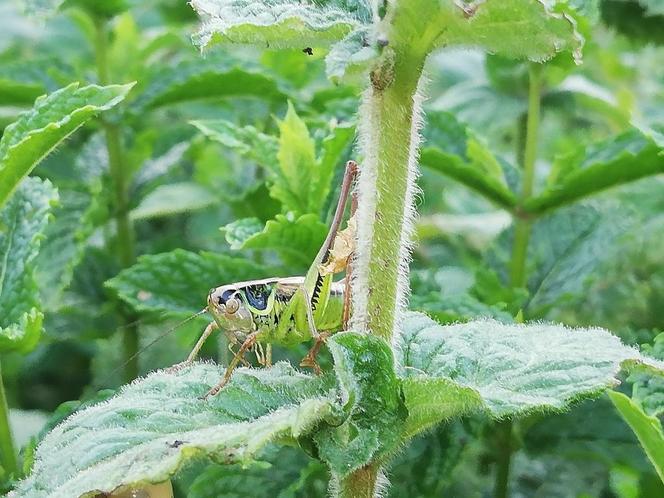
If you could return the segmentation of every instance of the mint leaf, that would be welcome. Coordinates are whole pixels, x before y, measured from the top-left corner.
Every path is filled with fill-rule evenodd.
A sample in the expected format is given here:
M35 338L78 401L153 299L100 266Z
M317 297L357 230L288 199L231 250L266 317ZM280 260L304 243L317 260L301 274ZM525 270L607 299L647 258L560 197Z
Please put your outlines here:
M655 141L638 130L632 130L587 148L584 155L580 157L578 151L572 156L566 158L565 173L544 191L526 202L524 207L528 212L539 214L597 193L603 190L655 174L664 173L664 151Z
M210 206L216 204L219 200L212 192L198 184L190 182L182 182L178 183L161 185L144 197L136 208L131 211L130 215L132 219L137 220L168 216L199 210Z
M564 50L573 52L576 59L580 57L580 49L582 45L582 38L576 31L572 18L548 11L543 2L527 0L489 0L479 3L465 4L449 1L439 2L438 25L446 27L435 40L435 47L464 46L471 46L483 48L489 52L517 59L528 59L536 61L544 61Z
M264 226L262 221L257 218L243 218L224 226L220 230L224 232L226 240L229 244L232 250L240 250L248 239L254 235L262 231Z
M655 468L660 478L664 482L664 435L660 420L656 417L645 414L641 408L628 397L623 394L618 392L610 391L608 394L615 407L634 432L639 440L646 454Z
M103 87L92 85L80 88L78 82L37 99L33 108L20 116L18 120L5 129L0 142L0 207L4 204L22 179L58 144L98 112L110 109L123 100L133 85L114 85Z
M43 318L38 286L34 276L35 261L52 206L57 201L57 194L50 182L32 178L24 181L11 199L0 211L0 352L15 351L28 352L37 344L41 331Z
M11 497L43 498L57 496L75 497L109 493L133 485L164 481L193 459L207 456L221 463L250 463L253 457L272 441L295 444L333 412L333 400L328 396L330 377L314 378L297 372L284 362L269 369L238 369L234 374L233 381L217 395L206 400L198 399L211 387L216 384L224 372L223 368L208 364L196 364L175 374L169 374L159 371L122 389L120 393L106 402L82 410L67 419L47 435L38 447L32 474L17 486Z
M344 409L350 416L341 426L324 428L314 436L321 458L329 465L334 477L341 478L368 463L394 451L401 441L401 430L407 415L406 410L400 395L399 382L395 374L393 356L389 345L383 340L373 335L347 332L336 334L327 342L334 359L335 370L345 405Z
M362 75L372 61L376 60L380 54L380 52L372 35L372 31L368 28L361 28L352 32L340 41L333 45L325 59L327 76L333 83L340 83L342 80L356 76Z
M306 214L295 219L282 215L277 215L275 219L267 222L263 230L248 237L242 244L242 249L272 250L276 252L287 265L306 270L316 255L326 237L327 231L326 225L319 220L318 215L312 214Z
M258 68L250 67L232 60L220 62L199 60L194 62L182 63L169 68L160 67L151 80L132 106L132 111L138 115L146 109L152 109L194 100L223 98L227 97L250 96L282 102L285 98L276 81Z
M35 276L40 285L42 306L50 310L56 309L61 303L62 292L71 282L75 268L81 260L87 243L87 239L92 233L95 227L94 218L100 208L98 198L101 192L101 182L89 187L63 189L59 190L60 203L53 211L53 218L44 230L45 241L41 245L40 251L35 263Z
M192 314L202 309L205 305L210 288L226 284L269 276L263 268L247 260L234 258L220 254L204 252L199 254L179 249L168 253L141 256L136 264L120 273L105 283L123 300L139 311L168 313L174 315Z
M400 353L398 360L404 381L404 390L409 411L418 410L420 414L420 423L424 425L442 420L441 413L448 413L448 406L431 406L431 410L424 410L420 405L424 390L428 388L433 400L439 397L444 400L450 397L449 388L460 393L453 398L464 411L481 405L492 417L499 418L536 412L563 410L576 400L596 396L606 389L619 383L617 375L623 367L631 368L638 364L664 376L664 363L641 355L636 349L623 345L617 337L602 329L570 329L561 325L536 323L526 325L504 324L490 320L443 326L438 324L423 314L409 312L404 319L397 349Z
M450 112L430 112L427 117L428 122L425 131L425 143L421 153L421 162L423 166L447 175L484 196L501 207L509 210L514 208L517 202L516 197L508 186L500 163L483 144L477 140L467 128L459 123Z
M274 174L277 170L277 154L279 143L275 137L262 133L252 126L242 127L231 121L217 119L219 120L205 120L191 121L190 123L197 128L207 137L220 143L226 147L233 149L239 154L255 162Z
M336 0L324 2L306 3L290 0L193 0L191 4L204 21L195 38L195 43L203 49L218 43L229 43L250 44L278 48L298 48L327 46L341 39L357 27L371 19L371 9L368 2L361 0L344 2Z

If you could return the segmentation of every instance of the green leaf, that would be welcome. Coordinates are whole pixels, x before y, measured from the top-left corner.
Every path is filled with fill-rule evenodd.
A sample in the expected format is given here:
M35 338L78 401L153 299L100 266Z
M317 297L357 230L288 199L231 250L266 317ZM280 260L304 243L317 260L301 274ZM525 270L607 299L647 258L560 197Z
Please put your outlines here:
M18 189L15 196L0 211L0 352L17 351L25 353L34 348L38 342L42 327L41 305L38 286L34 276L35 261L52 206L57 201L57 193L50 182L31 178L25 180Z
M475 138L468 129L459 123L449 112L434 112L427 115L428 122L425 131L426 141L421 153L420 163L424 166L447 175L479 193L503 208L510 210L514 208L517 202L515 196L508 187L500 164L490 151Z
M664 435L660 421L657 417L646 415L641 408L628 397L621 393L610 391L608 394L615 407L634 432L639 440L646 454L655 468L661 480L664 482Z
M317 215L311 214L305 214L295 219L282 215L277 215L274 220L269 220L262 231L247 238L242 245L242 249L272 250L278 253L282 260L289 265L303 270L307 268L318 252L327 234L327 226L320 221Z
M534 222L528 249L527 268L528 278L527 287L530 293L530 298L526 304L530 316L541 316L555 304L583 292L585 284L602 263L614 257L621 249L614 243L625 231L637 221L628 210L614 205L586 205L578 204L555 212ZM494 268L498 268L505 282L510 257L513 228L500 235L489 255L489 259Z
M210 288L226 284L269 276L264 269L248 261L214 253L205 252L198 254L178 249L167 253L141 256L136 264L109 280L106 285L118 294L120 298L139 311L168 313L174 315L192 314L203 308Z
M333 82L338 84L343 80L362 75L369 67L372 61L376 60L380 54L375 40L372 40L371 30L367 28L354 30L338 43L334 44L325 59L327 77Z
M282 102L286 98L279 88L276 81L258 68L249 67L232 60L227 60L222 62L210 61L197 61L179 64L168 68L160 67L151 80L132 106L132 111L139 116L144 110L196 100L246 96Z
M347 332L336 334L327 342L333 356L335 369L344 402L344 408L350 415L347 421L339 427L326 427L314 436L321 458L329 465L334 477L341 478L370 462L393 452L401 441L401 432L407 413L400 395L399 384L394 368L394 359L389 345L379 337L369 334Z
M561 325L538 323L525 325L505 324L489 320L453 325L441 326L423 314L408 313L403 322L403 330L397 346L404 384L411 383L412 395L405 389L406 403L410 413L419 409L421 425L442 420L439 411L447 410L445 405L424 410L419 404L427 385L433 400L439 397L444 400L451 396L445 389L459 390L459 395L454 398L461 408L475 407L479 402L490 415L500 418L537 412L563 410L576 400L596 396L608 388L618 384L617 375L623 367L633 368L637 365L664 375L664 363L643 356L636 350L621 343L619 339L603 329L570 329Z
M313 189L316 163L315 145L304 122L298 115L290 102L284 120L279 122L280 138L277 156L280 172L270 190L272 196L280 201L287 209L292 210L300 214L320 212L320 205L323 201Z
M422 311L433 317L438 321L444 323L451 323L467 321L483 317L487 318L491 318L508 323L513 321L513 317L509 313L497 306L489 305L466 293L449 296L444 296L436 292L431 292L425 295L412 295L410 301L410 307L414 310Z
M207 189L195 183L189 182L178 183L161 185L144 197L136 208L131 211L130 215L132 219L137 220L168 216L189 212L202 209L218 203L219 199Z
M592 146L585 151L585 156L579 157L578 151L565 159L565 174L543 192L527 201L524 207L530 213L539 214L597 193L605 189L633 181L647 176L664 173L664 150L657 145L653 139L636 130L632 130Z
M539 61L547 60L563 50L574 52L575 58L580 58L582 39L576 31L574 22L571 18L548 11L543 2L527 0L488 0L482 3L465 4L449 1L438 2L437 25L445 26L445 30L435 38L435 47L466 46L476 46L496 54L512 58Z
M645 43L664 44L664 34L661 29L664 18L664 12L661 12L661 1L657 8L653 7L658 4L657 0L601 0L601 14L603 22L625 36Z
M191 4L204 21L194 40L202 49L218 43L229 43L250 44L274 48L298 48L327 46L341 39L357 27L371 19L371 7L363 0L339 0L311 3L304 3L291 0L193 0Z
M224 369L210 364L196 364L175 374L157 372L122 389L120 393L106 402L79 411L49 433L39 446L32 474L18 485L10 496L14 498L79 497L120 491L132 485L165 481L191 460L206 456L220 463L249 463L270 441L289 442L293 445L333 412L333 402L327 395L329 377L314 378L298 373L285 363L280 363L269 369L239 369L235 372L232 383L214 397L204 400L198 399L223 376Z
M36 262L35 276L40 285L42 306L50 310L54 310L59 306L63 291L71 282L73 275L74 269L82 259L87 240L94 230L94 217L100 208L98 198L101 192L101 183L99 182L89 188L81 188L59 189L60 202L58 206L53 212L54 219L49 223L44 232L46 240L41 246Z
M633 383L632 392L632 399L639 404L646 414L657 417L664 415L664 379L657 377L652 377L642 373L637 373L630 376L628 380ZM664 360L664 333L660 333L655 338L652 345L646 344L642 346L642 350L649 355L660 360Z
M190 123L197 128L207 137L220 143L225 146L234 150L241 155L254 161L271 172L277 172L277 152L280 144L275 137L262 133L252 126L242 127L231 121L219 119L215 120L207 120L191 121Z
M261 232L264 227L263 222L257 218L244 218L228 224L221 228L220 230L224 232L226 240L229 244L232 250L240 250L246 241L254 235Z
M338 167L346 162L343 155L352 147L353 138L355 137L355 126L347 124L340 124L333 127L329 134L323 139L311 188L310 193L312 199L321 201L328 197L331 187L331 182Z
M4 204L22 179L58 144L98 112L110 109L123 100L133 85L114 85L103 87L92 85L80 88L78 83L74 83L47 96L38 98L33 109L22 114L16 122L6 128L0 142L0 207Z

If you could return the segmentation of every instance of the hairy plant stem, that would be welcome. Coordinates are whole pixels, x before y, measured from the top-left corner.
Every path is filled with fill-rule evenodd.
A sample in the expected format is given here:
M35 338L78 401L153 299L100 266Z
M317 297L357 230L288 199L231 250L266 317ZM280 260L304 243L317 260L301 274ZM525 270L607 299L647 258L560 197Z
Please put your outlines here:
M126 166L120 127L115 123L102 119L102 126L104 131L109 163L109 168L114 194L114 204L113 209L116 226L116 239L118 259L122 269L130 266L135 262L134 233L133 227L129 214L130 209L128 184L129 176ZM138 376L138 359L136 355L139 345L138 328L135 323L137 317L128 309L124 305L120 305L120 310L124 324L122 328L123 334L123 356L126 362L123 375L125 382L129 382ZM105 20L96 20L96 36L95 51L98 77L100 84L108 84L110 80L108 60L108 27Z
M529 73L529 85L528 108L523 156L523 170L522 189L520 200L520 206L531 197L533 191L537 151L538 133L540 121L541 79L542 67L531 62ZM505 421L498 424L496 440L499 449L496 462L496 471L494 491L494 498L506 498L509 494L509 479L512 455L514 450L512 443L513 439L513 422ZM531 230L531 220L519 216L516 221L512 250L510 274L510 283L512 287L525 287L527 282L527 273L526 269L527 253Z
M4 387L4 383L2 377L1 364L0 366L0 463L2 467L7 474L16 476L18 471L17 457L14 444L9 421L9 410Z
M341 498L375 498L378 494L377 492L379 476L379 465L373 464L361 468L355 471L345 478L340 481L338 485L338 496Z
M387 66L374 71L370 88L366 90L360 112L360 137L363 156L358 184L358 243L353 290L353 319L350 328L370 331L390 342L401 309L405 303L408 287L407 265L410 252L410 239L414 215L413 198L415 193L416 161L420 106L417 91L425 57L395 50L394 59L387 62Z

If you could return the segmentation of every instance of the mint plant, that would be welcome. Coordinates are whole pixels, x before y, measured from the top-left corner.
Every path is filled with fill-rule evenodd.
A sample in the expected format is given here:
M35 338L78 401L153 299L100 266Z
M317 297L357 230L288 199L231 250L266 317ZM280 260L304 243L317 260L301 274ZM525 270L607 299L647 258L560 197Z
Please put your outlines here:
M650 80L610 55L592 36L599 19L630 34L640 19L662 17L649 2L431 1L257 1L193 0L200 24L193 42L206 52L203 59L184 40L190 18L166 1L144 8L131 2L37 2L32 7L77 24L89 50L76 55L101 86L67 86L40 101L2 134L0 178L8 178L0 239L5 266L0 306L7 311L0 344L19 352L92 336L97 350L89 396L109 377L117 387L119 365L126 380L180 360L201 324L190 316L200 310L210 287L264 277L304 273L319 250L330 220L341 166L350 157L360 162L356 240L351 279L352 315L348 328L329 337L320 377L294 368L304 351L274 351L279 360L271 368L241 368L216 396L200 399L225 373L226 347L205 352L219 364L201 362L176 372L154 371L102 399L63 405L17 460L3 391L1 429L3 479L11 497L114 495L140 489L151 496L423 496L522 495L657 496L662 489L661 379L664 369L657 339L661 281L661 174L664 170L660 96L630 102L628 86ZM19 72L0 85L0 99L26 103L49 79ZM87 127L80 143L64 143L25 179L42 158L92 114L115 107ZM650 69L659 55L644 49L634 58ZM583 77L608 74L609 90ZM450 56L455 47L475 47L474 55ZM638 12L613 23L612 14L625 9ZM153 345L166 332L162 352L140 348ZM55 273L48 264L57 255L64 271ZM75 106L57 99L78 94ZM577 454L593 455L580 467Z

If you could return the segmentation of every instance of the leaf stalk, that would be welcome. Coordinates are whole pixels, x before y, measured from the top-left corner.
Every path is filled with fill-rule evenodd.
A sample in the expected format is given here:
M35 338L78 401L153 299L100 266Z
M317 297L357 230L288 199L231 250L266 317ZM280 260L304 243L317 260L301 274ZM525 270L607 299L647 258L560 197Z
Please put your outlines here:
M2 377L1 364L0 367L0 463L7 474L16 476L18 472L18 465L17 458L9 421L9 410L4 387L4 383Z
M125 155L122 143L121 128L116 124L102 118L101 123L104 131L109 163L109 168L114 195L114 215L116 223L116 237L118 256L122 269L130 266L135 262L134 232L133 225L129 215L130 208L129 189L129 174L126 167ZM138 327L135 323L137 319L132 312L120 304L123 322L122 337L123 356L126 361L124 373L124 381L129 382L138 376L138 359L137 354L139 347ZM110 74L108 60L108 25L105 19L96 19L96 28L95 51L98 78L100 83L105 85L110 82Z

